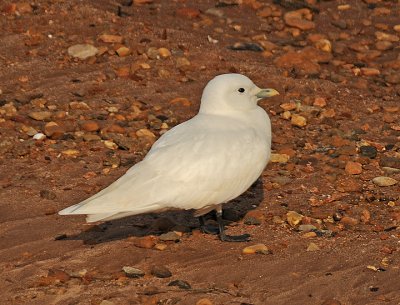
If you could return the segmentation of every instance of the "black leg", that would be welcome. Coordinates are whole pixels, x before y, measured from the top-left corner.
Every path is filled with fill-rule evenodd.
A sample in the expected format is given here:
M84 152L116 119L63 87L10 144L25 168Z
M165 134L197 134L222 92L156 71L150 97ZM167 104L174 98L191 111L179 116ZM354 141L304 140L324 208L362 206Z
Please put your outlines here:
M218 235L219 233L219 229L220 228L209 225L208 226L205 222L204 216L202 215L203 216L199 216L199 220L201 229L203 233L215 235Z
M226 235L222 218L222 211L217 211L216 215L218 224L219 226L219 236L221 240L221 241L232 242L243 242L250 241L250 235L248 234L246 234L235 236Z

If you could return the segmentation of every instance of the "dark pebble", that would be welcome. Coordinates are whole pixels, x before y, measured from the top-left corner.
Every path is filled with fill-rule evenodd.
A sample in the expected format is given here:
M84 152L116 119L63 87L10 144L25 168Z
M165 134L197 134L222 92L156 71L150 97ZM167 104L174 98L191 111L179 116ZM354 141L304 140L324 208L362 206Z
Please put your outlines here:
M362 146L361 145L360 150L361 155L372 159L376 157L377 155L377 149L375 147L371 146Z
M399 168L400 170L400 158L393 157L389 157L383 156L380 161L380 166L385 167Z
M172 276L172 274L170 270L164 266L153 266L151 270L151 274L159 278L167 278Z
M43 199L54 200L56 198L56 194L54 192L47 190L41 190L40 193L40 197L45 198Z
M230 46L227 48L232 50L239 51L248 51L261 52L265 50L259 45L255 43L236 43L232 46Z
M182 289L191 289L191 285L187 282L182 280L175 280L171 282L167 285L170 286L176 286Z
M61 235L57 235L54 239L55 240L63 240L67 238L67 235L65 234L59 234Z

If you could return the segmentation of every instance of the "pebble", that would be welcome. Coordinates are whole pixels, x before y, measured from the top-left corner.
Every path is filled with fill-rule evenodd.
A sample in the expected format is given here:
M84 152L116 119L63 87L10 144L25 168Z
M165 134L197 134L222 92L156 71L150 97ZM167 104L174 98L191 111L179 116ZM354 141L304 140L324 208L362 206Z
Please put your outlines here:
M180 240L181 236L176 233L177 232L172 231L160 235L159 238L162 241L171 241L178 242Z
M290 156L286 154L272 153L271 152L270 161L270 162L275 163L287 163L289 161L290 157Z
M50 200L54 200L57 197L55 193L49 190L41 190L40 193L40 197L43 198Z
M400 169L396 168L388 167L382 167L382 169L385 173L390 174L395 174L400 173Z
M34 140L44 140L46 137L46 135L42 133L36 133L33 137Z
M158 243L154 245L154 249L161 251L165 251L163 250L167 249L168 246L166 244L160 243Z
M254 245L243 248L242 253L245 254L262 254L267 255L265 254L270 254L271 252L265 244L257 244L255 245Z
M316 48L321 50L325 52L332 52L332 45L330 41L326 39L321 39L316 42L315 45Z
M98 131L100 128L99 124L97 122L93 121L85 121L81 123L80 126L83 130L90 132Z
M395 179L390 177L383 176L379 176L372 179L372 182L376 185L382 187L388 186L392 186L398 183L399 182Z
M291 119L291 124L298 127L303 127L307 125L307 122L306 118L300 115L294 114L292 114Z
M123 41L123 37L118 35L103 34L99 36L99 40L106 43L122 43Z
M352 217L347 216L343 216L340 221L340 223L342 223L344 225L348 227L350 227L354 226L358 224L358 220Z
M159 48L158 50L158 54L159 54L161 58L167 58L171 57L171 52L166 48Z
M151 269L151 274L159 278L167 278L172 276L172 274L170 270L166 267L161 265L159 266L153 266Z
M179 8L176 10L176 14L179 16L184 17L191 19L193 19L201 15L199 9L195 8L185 7L181 7L183 8Z
M314 230L318 230L317 229L314 225L308 224L301 224L303 225L299 225L297 229L300 231L305 232L309 232Z
M106 140L103 142L106 148L107 147L109 149L116 150L118 147L118 145L112 141Z
M392 42L398 42L400 39L397 35L389 34L384 32L378 31L374 33L376 34L375 35L378 40L384 40Z
M68 49L68 55L69 55L75 58L80 58L78 59L84 60L88 58L96 55L99 51L97 48L92 45L88 44L75 44L77 45L70 46Z
M287 222L293 227L294 227L300 223L304 216L294 211L288 211L286 215Z
M326 106L327 104L326 99L322 97L316 97L313 103L313 106L321 107L322 108Z
M263 47L256 43L238 42L228 47L230 49L236 51L249 51L260 52L264 51Z
M189 60L185 57L180 57L176 59L176 66L177 68L183 70L181 69L185 69L188 68L191 64Z
M98 305L115 305L115 303L111 301L107 300L102 300L100 304Z
M307 232L302 235L303 238L310 238L317 237L317 233L312 231L308 232Z
M139 137L149 137L154 138L156 137L154 133L148 129L138 129L140 130L136 131L136 135Z
M167 285L170 286L176 286L182 289L187 289L185 290L191 289L191 285L187 282L182 280L175 280L171 282Z
M361 68L361 73L366 76L376 76L381 74L380 70L375 68Z
M377 151L376 147L372 146L362 146L358 149L360 150L360 154L363 156L373 159L377 156Z
M301 9L294 11L287 12L284 16L284 20L286 24L290 26L295 27L301 30L310 30L314 28L315 28L315 24L312 20L311 22L312 16L311 12L309 9L303 8L305 9Z
M63 128L55 122L49 122L45 124L44 128L44 132L46 136L51 138L53 139L57 139L61 138L64 134L65 133L65 129Z
M28 116L33 119L39 121L43 121L51 118L52 113L48 111L33 111L29 113Z
M126 275L127 277L132 278L137 278L141 277L145 275L145 274L146 273L141 270L140 269L128 266L124 266L122 269Z
M199 300L196 303L196 305L213 305L212 301L206 298L203 298Z
M134 240L133 244L137 247L146 249L150 249L154 247L156 243L156 238L153 236L145 236Z
M319 251L320 249L320 247L316 244L312 242L308 244L306 251L310 252L315 251Z
M126 46L123 46L119 47L116 51L117 55L120 57L125 57L131 54L131 50L127 47Z
M80 152L78 150L74 149L66 149L68 150L64 150L61 152L63 155L70 156L75 156L79 155Z
M357 175L362 173L362 164L358 162L348 161L345 166L345 169L346 173L353 175Z

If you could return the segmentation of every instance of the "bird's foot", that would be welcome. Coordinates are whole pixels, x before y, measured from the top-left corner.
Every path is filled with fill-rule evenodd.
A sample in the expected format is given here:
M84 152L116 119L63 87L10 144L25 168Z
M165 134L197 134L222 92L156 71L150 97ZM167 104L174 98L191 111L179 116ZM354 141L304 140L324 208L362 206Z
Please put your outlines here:
M217 235L219 234L219 228L215 226L209 225L204 225L202 226L201 227L201 231L206 234Z
M247 242L251 240L250 235L250 234L237 235L235 236L227 235L223 233L224 234L220 234L220 240L226 242Z

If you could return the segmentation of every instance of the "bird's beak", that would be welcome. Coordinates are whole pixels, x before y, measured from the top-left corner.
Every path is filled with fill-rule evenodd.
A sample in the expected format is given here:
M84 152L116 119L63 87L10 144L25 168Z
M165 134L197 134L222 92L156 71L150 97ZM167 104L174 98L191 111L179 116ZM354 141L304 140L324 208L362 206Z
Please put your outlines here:
M279 92L277 90L270 88L266 88L268 89L261 89L256 95L257 98L260 99L270 97L277 95L279 95Z

